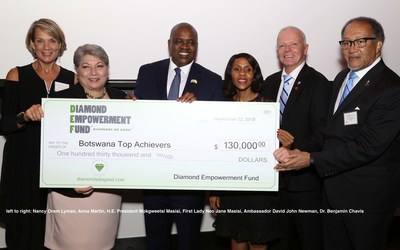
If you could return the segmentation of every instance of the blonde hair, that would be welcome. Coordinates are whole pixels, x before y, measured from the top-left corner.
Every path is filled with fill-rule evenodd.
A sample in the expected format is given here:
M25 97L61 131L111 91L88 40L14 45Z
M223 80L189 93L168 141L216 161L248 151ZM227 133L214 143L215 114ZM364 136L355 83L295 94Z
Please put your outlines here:
M59 57L60 57L64 54L63 53L67 48L65 37L65 36L59 25L52 20L44 18L43 18L33 22L28 30L25 42L26 47L35 59L36 58L36 54L34 49L31 45L35 38L35 31L38 27L40 29L47 34L57 40L57 41L60 45L59 53Z

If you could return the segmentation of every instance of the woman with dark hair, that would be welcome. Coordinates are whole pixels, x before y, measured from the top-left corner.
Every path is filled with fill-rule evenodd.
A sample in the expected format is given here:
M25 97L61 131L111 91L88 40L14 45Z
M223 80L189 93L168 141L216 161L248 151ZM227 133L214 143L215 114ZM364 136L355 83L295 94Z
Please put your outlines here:
M270 192L252 192L246 191L240 192L236 191L228 192L212 192L209 199L211 208L215 211L224 210L224 213L217 213L215 224L216 234L222 236L231 238L231 249L236 250L259 249L267 249L267 244L272 241L278 238L277 223L277 215L272 213L272 209L276 207L276 193ZM241 53L232 56L228 62L225 72L225 85L224 90L227 101L254 102L252 101L261 102L267 101L260 92L261 86L263 83L263 78L260 67L256 59L252 55L245 53ZM289 132L278 130L278 138L285 146L289 146L293 142L293 138ZM229 213L230 209L233 211L242 211L242 213ZM256 211L253 213L245 213L245 208L249 211Z
M42 18L32 23L27 33L25 41L26 47L33 57L35 62L26 65L12 68L7 74L4 89L1 112L1 129L6 138L6 142L4 147L0 191L0 216L6 227L6 243L8 249L43 249L47 190L39 188L40 158L40 137L41 125L40 121L43 115L41 107L41 98L52 97L56 92L73 86L76 81L74 73L58 65L57 61L66 49L66 45L64 33L56 23L49 19Z
M259 92L263 83L263 76L261 70L257 61L252 55L245 53L238 53L240 54L233 55L228 62L225 72L224 78L225 86L224 93L227 99L227 100L238 101L266 101ZM245 68L241 67L241 65L245 65Z

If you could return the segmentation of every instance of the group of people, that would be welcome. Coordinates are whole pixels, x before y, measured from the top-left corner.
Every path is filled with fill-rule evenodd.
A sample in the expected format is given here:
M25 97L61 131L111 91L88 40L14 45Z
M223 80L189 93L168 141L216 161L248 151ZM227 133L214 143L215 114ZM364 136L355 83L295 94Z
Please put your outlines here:
M11 69L6 77L0 124L6 139L3 156L0 192L0 221L6 225L6 241L8 249L113 249L120 215L112 214L10 213L11 209L26 210L108 209L121 207L121 197L118 191L83 187L72 189L39 189L40 131L40 120L45 115L40 104L43 97L71 98L175 100L180 102L207 101L280 102L280 129L276 132L281 147L273 153L278 162L274 170L279 171L279 192L197 191L181 190L143 190L143 207L148 210L171 209L204 209L205 195L209 192L209 204L212 209L273 209L317 211L319 213L282 213L238 214L216 213L215 234L231 238L231 249L280 249L284 250L383 249L390 221L400 201L400 174L399 161L394 157L400 148L400 78L383 63L381 52L384 40L383 28L374 18L358 17L347 22L342 30L340 46L348 68L339 73L332 84L321 73L306 64L308 46L304 32L295 26L284 27L277 36L277 55L283 69L264 79L258 62L252 55L245 53L235 54L230 58L226 67L224 78L195 62L198 48L198 33L189 23L179 23L172 28L168 42L169 58L144 65L139 70L134 95L129 95L108 85L109 59L103 48L94 44L81 45L74 53L75 73L58 66L57 61L66 49L65 38L61 29L53 20L43 19L35 21L28 30L25 45L34 58L34 63ZM146 244L149 250L166 250L171 248L171 226L176 223L178 234L178 249L183 250L200 249L200 231L202 213L145 213ZM359 214L349 213L350 209L364 212ZM189 79L198 79L196 84Z

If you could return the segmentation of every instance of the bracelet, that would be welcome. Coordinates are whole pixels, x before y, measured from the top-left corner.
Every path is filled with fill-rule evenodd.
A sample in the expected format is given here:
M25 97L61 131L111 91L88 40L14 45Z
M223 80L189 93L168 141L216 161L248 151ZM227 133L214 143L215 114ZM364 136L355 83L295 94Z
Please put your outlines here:
M20 112L17 116L17 123L21 125L24 125L28 123L30 121L28 121L24 118L25 114L25 112Z

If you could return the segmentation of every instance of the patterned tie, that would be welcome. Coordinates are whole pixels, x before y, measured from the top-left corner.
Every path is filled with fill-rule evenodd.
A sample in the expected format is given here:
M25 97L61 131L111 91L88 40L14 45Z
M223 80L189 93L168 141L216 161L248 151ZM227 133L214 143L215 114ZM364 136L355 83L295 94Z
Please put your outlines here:
M171 85L170 88L168 95L168 100L174 100L178 99L179 95L179 90L181 79L181 77L180 72L181 72L180 68L175 68L175 71L176 73L174 77Z
M344 90L341 98L339 104L340 105L352 89L353 87L353 80L358 77L357 76L355 72L353 71L351 71Z
M284 75L284 83L282 91L279 102L280 102L280 121L282 124L282 117L286 104L289 94L289 85L290 87L289 81L293 78L289 75Z

